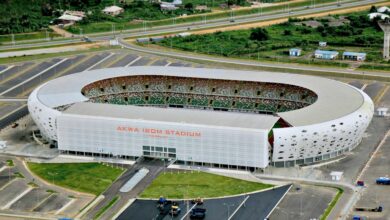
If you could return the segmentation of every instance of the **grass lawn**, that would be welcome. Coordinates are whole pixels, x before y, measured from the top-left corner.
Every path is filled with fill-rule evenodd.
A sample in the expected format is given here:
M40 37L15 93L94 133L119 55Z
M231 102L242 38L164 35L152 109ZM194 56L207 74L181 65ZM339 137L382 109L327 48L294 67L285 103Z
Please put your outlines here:
M323 215L321 215L320 220L326 220L332 210L342 195L344 191L343 189L339 188L337 188L338 191L336 195L331 202L328 207L325 211Z
M140 196L144 198L158 198L162 196L173 199L194 198L200 197L204 198L225 196L232 195L260 190L271 187L273 185L254 182L251 182L233 178L201 172L191 172L189 171L185 172L179 171L181 172L169 172L163 173L155 179L152 183Z
M123 171L119 168L115 168L97 163L68 163L50 164L28 163L28 166L30 170L40 177L51 183L67 188L82 192L98 195L103 192L106 188L110 186L117 177L120 176Z

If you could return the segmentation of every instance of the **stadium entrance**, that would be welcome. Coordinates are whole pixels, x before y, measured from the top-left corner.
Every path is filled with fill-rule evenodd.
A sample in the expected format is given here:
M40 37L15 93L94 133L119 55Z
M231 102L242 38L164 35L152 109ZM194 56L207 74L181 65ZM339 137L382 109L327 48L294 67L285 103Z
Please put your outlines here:
M175 148L171 148L154 146L143 146L143 155L144 157L161 158L172 159L176 159L176 150Z

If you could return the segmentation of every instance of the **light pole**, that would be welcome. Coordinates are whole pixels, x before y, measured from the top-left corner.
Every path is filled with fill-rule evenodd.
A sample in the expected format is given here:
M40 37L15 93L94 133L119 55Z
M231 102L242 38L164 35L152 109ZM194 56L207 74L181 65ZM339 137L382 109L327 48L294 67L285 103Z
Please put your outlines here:
M230 215L230 207L233 207L235 205L233 204L223 203L223 206L224 204L227 208L227 212L228 216L227 214L227 219L229 219Z
M115 37L115 24L113 22L112 27L112 32L114 39Z
M13 45L17 44L15 42L15 38L13 33L11 33L11 39L12 45Z

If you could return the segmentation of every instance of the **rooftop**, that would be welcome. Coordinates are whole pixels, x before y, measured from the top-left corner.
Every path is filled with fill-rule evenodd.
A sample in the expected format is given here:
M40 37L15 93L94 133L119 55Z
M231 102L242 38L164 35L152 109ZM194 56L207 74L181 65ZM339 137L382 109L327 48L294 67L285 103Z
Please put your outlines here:
M104 8L103 11L104 12L108 12L106 13L112 12L110 13L117 12L122 10L124 9L120 7L113 5L115 6L109 6Z
M78 115L93 116L107 118L117 118L137 120L166 122L183 124L190 124L214 126L219 126L239 128L269 130L272 128L279 118L272 115L256 114L245 114L233 112L223 112L202 110L169 108L144 107L128 105L122 106L120 105L110 104L92 103L86 102L81 102L73 105L63 112L66 114L71 115Z
M320 50L316 50L315 53L318 54L318 53L323 54L336 55L340 53L336 51L332 51Z
M349 52L345 51L347 52L343 52L343 55L350 56L366 56L366 53L353 52Z

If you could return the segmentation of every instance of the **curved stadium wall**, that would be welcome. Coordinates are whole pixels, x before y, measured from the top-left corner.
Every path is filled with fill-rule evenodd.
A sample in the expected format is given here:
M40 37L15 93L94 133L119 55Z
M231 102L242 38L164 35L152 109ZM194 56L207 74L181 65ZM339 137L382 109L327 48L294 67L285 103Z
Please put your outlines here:
M33 91L28 100L28 107L32 117L43 136L52 142L57 143L61 152L95 156L102 155L133 159L141 156L162 157L175 159L179 163L223 167L252 167L263 168L270 164L276 166L292 166L296 164L307 164L335 157L357 146L373 116L373 102L364 92L341 82L317 77L279 73L187 68L181 67L130 67L95 70L57 78L42 85Z

